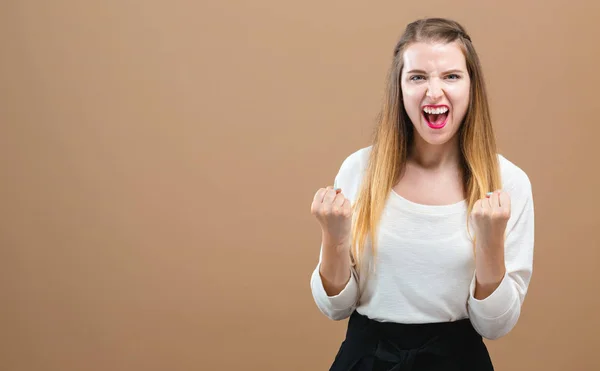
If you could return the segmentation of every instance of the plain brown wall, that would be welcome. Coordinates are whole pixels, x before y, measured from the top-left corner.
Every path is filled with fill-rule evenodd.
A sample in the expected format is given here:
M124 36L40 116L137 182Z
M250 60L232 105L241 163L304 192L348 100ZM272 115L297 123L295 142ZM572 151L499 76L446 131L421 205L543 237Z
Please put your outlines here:
M473 1L262 1L55 1L11 0L1 2L0 127L0 369L8 371L257 370L327 370L343 337L346 322L332 322L319 313L309 291L309 277L318 259L320 232L308 209L316 188L330 184L345 156L368 143L394 44L408 21L425 16L453 17L466 26L483 61L501 153L528 172L534 188L536 215L536 248L533 281L517 328L505 338L488 344L498 370L599 370L600 300L598 295L600 154L598 119L600 6L596 1L493 2Z

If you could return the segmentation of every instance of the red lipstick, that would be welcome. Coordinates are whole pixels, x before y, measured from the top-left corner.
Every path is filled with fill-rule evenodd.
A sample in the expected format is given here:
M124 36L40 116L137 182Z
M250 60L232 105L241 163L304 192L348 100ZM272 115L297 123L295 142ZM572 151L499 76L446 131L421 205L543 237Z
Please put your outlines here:
M425 120L430 128L435 129L442 129L447 123L450 111L448 105L424 105L422 108L422 113Z

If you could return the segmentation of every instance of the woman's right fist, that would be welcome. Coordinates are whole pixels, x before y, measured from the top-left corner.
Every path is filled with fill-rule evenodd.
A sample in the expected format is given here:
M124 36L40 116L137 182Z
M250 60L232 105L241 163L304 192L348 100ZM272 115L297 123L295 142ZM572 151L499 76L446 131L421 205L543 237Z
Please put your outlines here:
M336 246L345 245L349 242L350 238L352 213L351 201L345 197L340 189L335 189L330 186L318 190L315 195L311 207L311 212L317 219L322 229L324 239L326 239L328 244L332 244Z

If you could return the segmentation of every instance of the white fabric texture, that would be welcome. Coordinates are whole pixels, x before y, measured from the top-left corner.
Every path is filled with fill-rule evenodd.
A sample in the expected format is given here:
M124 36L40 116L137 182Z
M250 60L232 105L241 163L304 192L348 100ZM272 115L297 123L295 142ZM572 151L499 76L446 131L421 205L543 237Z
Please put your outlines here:
M508 192L511 198L511 216L508 222L505 249L506 274L498 288L487 298L480 300L474 299L475 277L475 264L473 247L467 231L467 205L465 201L450 205L434 206L414 203L391 191L384 210L378 235L378 250L375 258L376 270L361 278L353 267L350 281L339 294L331 297L326 294L319 272L320 259L311 277L311 288L313 297L320 311L332 320L341 320L349 317L354 310L374 320L385 322L410 323L429 323L455 321L460 319L469 318L477 332L487 339L497 339L511 331L517 322L532 274L534 242L534 213L531 183L526 173L502 155L498 155L504 191ZM354 152L344 160L335 179L336 185L341 188L345 196L354 203L365 171L371 146Z

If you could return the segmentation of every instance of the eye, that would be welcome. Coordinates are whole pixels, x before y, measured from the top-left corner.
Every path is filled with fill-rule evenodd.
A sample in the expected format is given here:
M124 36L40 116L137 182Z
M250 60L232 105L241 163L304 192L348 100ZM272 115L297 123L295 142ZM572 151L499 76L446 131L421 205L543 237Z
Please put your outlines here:
M447 76L449 79L453 80L457 80L461 78L461 76L457 74L451 74Z
M410 80L413 81L417 81L421 79L424 79L424 76L420 75L414 75L410 77Z

